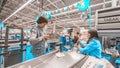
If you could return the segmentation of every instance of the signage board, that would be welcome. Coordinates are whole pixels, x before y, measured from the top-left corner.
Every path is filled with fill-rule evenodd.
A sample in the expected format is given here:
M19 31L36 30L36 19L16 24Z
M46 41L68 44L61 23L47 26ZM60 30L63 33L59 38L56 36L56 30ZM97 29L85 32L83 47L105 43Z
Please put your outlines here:
M120 36L120 7L116 7L114 8L110 8L98 10L96 13L96 24L97 22L96 27L96 28L98 31L100 35L105 36Z

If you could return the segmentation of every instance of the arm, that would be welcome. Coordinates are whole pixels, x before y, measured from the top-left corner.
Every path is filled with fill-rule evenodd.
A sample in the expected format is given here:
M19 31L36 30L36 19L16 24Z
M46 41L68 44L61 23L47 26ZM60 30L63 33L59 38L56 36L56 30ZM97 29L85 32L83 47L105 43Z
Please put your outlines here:
M43 36L41 36L35 39L39 40L37 41L42 41L43 40Z
M83 36L78 36L78 41L81 47L83 47L83 48L87 46L87 44L85 44L82 42L81 41L83 40Z
M43 37L41 36L37 38L36 39L36 34L35 33L31 33L30 40L31 45L37 44L38 42L43 40Z
M98 48L97 45L98 44L94 41L90 41L88 45L84 48L81 48L77 49L81 52L79 53L86 54L87 54L93 50L97 48Z
M82 42L80 42L80 46L84 47L88 46Z

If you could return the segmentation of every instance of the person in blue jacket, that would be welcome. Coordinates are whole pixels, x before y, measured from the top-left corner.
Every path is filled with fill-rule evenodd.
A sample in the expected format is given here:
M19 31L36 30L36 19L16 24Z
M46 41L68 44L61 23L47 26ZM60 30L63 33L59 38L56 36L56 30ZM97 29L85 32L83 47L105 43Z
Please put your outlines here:
M87 44L84 44L84 43L80 42L80 46L84 48L78 48L78 49L80 53L85 54L86 55L92 56L97 58L101 58L101 51L103 50L101 49L101 44L100 42L99 39L98 39L99 37L98 37L98 34L96 30L90 30L88 31L87 36L88 38ZM80 40L79 41L80 41Z
M120 41L118 39L116 42L116 51L117 49L120 55Z

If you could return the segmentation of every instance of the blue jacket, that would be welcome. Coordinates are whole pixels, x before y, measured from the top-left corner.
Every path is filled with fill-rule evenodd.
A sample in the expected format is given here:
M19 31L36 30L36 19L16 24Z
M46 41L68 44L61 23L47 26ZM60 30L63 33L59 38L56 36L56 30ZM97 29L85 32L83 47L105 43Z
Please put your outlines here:
M101 50L101 45L100 41L95 39L91 39L87 45L81 42L80 43L81 46L85 48L81 48L77 49L81 52L79 53L85 54L91 56L93 56L97 58L101 58L101 54L102 48Z
M116 45L116 49L118 50L119 53L120 51L120 45L117 41Z
M60 36L59 38L59 42L62 42L63 47L66 43L65 37L64 36Z

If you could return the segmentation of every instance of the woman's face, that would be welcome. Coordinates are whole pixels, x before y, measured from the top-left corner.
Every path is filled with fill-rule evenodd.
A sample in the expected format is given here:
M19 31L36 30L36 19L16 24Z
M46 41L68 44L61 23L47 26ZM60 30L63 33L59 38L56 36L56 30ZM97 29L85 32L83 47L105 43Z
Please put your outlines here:
M38 24L39 29L40 28L42 28L47 24L45 23L40 23L42 24Z

